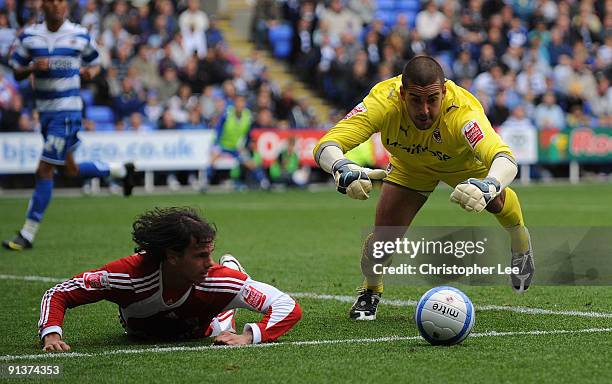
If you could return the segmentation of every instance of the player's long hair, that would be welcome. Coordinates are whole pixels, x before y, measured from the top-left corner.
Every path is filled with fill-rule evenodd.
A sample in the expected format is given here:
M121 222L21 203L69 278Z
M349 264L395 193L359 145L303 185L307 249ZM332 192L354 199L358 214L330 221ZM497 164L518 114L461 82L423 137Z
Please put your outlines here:
M180 254L190 245L193 237L197 245L205 245L213 242L216 236L216 227L202 218L194 208L188 207L169 207L167 208L156 208L137 217L133 224L132 239L137 245L136 252L145 252L147 256L152 257L161 262L165 259L168 250L174 251Z

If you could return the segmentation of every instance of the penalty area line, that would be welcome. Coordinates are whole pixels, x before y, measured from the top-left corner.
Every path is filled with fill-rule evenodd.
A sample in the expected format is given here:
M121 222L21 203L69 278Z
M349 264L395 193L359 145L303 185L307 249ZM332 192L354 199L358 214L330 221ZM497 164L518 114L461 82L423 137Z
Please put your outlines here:
M211 350L243 349L250 348L264 348L290 346L337 345L338 344L358 344L379 343L420 340L421 336L390 336L377 338L316 340L287 342L236 346L219 346L211 345L191 347L186 346L168 347L159 347L136 349L121 349L96 353L82 353L78 352L58 353L46 353L23 355L6 355L0 356L0 361L32 360L51 359L66 359L88 357L101 357L119 355L144 354L153 353L197 352ZM568 334L581 334L604 333L612 332L612 328L586 328L588 329L565 330L543 330L521 331L489 331L478 333L473 333L469 337L473 338L496 337L531 336Z
M589 318L612 318L612 313L607 313L588 311L564 310L555 310L531 307L522 307L491 305L475 305L475 309L479 311L505 311L524 314L537 315L554 315L569 316ZM349 303L354 302L355 298L350 296L311 293L309 292L295 292L287 294L296 298L305 298L317 300L331 300ZM0 274L0 280L36 281L43 282L59 283L67 280L68 278L60 279L62 278L39 276L22 276L16 275ZM380 303L388 305L402 307L412 307L416 306L417 302L413 300L382 299Z

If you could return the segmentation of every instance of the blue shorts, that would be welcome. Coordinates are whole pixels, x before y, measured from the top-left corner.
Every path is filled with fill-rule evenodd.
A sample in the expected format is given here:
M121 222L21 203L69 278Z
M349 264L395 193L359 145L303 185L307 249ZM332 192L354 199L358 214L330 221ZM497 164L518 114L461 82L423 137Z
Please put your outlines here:
M74 151L80 143L77 133L81 129L82 123L82 116L81 112L56 112L52 113L40 113L41 129L44 140L43 151L41 156L41 160L56 165L64 165L67 154Z

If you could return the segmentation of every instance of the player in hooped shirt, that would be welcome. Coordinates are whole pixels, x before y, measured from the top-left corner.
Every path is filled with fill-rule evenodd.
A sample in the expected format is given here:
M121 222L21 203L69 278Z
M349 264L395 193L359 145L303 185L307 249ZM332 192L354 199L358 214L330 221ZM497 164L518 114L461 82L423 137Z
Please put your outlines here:
M101 268L82 273L48 290L42 298L39 333L45 351L68 351L70 347L63 339L62 324L66 309L103 300L118 304L120 321L127 334L134 337L164 339L187 339L213 337L216 344L235 345L271 342L287 332L301 319L301 308L291 297L272 286L252 279L246 274L237 260L232 255L223 255L218 265L212 259L215 243L216 229L190 208L157 208L138 217L133 224L133 240L138 246L136 254L107 263ZM245 325L242 334L235 333L234 315L237 308L245 308L265 314L260 322Z
M90 80L99 73L99 55L94 42L87 29L66 19L68 8L68 0L43 0L42 7L45 17L45 22L25 27L13 44L10 62L16 80L31 79L36 108L40 114L41 130L44 142L41 156L37 167L35 187L27 209L24 225L13 239L3 241L2 246L8 250L21 251L31 248L46 210L52 198L55 171L59 166L69 177L100 178L112 177L123 180L123 192L125 196L131 195L134 182L134 164L108 163L101 161L84 161L77 164L73 154L80 143L78 135L82 125L83 103L80 95L81 79Z

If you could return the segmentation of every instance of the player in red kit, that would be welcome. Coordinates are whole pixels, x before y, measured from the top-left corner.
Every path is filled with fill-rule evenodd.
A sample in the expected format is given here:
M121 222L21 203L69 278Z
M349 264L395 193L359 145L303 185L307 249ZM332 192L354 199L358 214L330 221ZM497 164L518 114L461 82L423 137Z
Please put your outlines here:
M118 304L121 323L128 335L145 338L170 339L187 339L213 337L216 344L233 345L250 344L273 341L291 329L301 318L301 308L291 297L270 285L253 280L246 274L237 260L232 255L224 255L217 265L212 258L216 233L215 228L203 219L192 208L157 208L138 217L133 225L133 240L138 246L136 254L108 263L101 268L82 273L48 290L42 298L39 334L45 351L68 351L71 347L62 339L63 331L61 327L66 309L103 300ZM261 321L245 325L242 334L235 333L234 315L237 308L245 308L265 314Z

